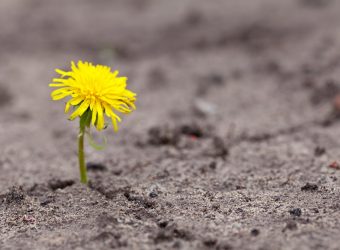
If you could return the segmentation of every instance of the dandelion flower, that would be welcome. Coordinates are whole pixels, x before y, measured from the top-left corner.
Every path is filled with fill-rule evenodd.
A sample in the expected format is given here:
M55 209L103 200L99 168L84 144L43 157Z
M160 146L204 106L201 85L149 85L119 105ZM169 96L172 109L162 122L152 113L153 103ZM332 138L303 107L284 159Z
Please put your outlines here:
M68 119L73 120L78 117L80 118L80 131L78 137L78 155L80 171L80 178L82 183L87 183L87 171L85 163L84 144L84 134L89 135L90 143L93 139L88 131L92 125L100 131L105 127L105 115L111 119L114 130L118 132L118 127L117 123L121 121L120 117L115 112L127 114L131 112L135 109L136 94L126 88L127 84L127 78L118 76L118 70L111 72L111 67L100 65L93 65L92 63L79 61L76 65L72 60L71 65L71 71L64 71L56 68L56 71L60 76L60 78L54 78L52 83L49 84L50 87L58 87L51 94L52 99L56 101L66 98L65 113L68 113L73 106L73 111Z
M54 78L52 83L48 86L58 88L51 93L52 100L60 100L66 98L71 98L66 102L65 113L70 111L71 106L75 107L74 111L68 119L73 120L77 117L81 117L87 110L91 110L91 124L101 131L105 126L105 120L104 115L111 118L114 130L117 131L118 127L117 122L121 122L120 118L113 110L126 114L130 113L135 107L136 94L131 91L126 89L127 81L127 77L118 77L118 71L111 72L110 67L101 65L93 65L93 63L78 61L77 66L72 60L71 65L71 71L64 71L56 68L56 72L62 76L59 78Z

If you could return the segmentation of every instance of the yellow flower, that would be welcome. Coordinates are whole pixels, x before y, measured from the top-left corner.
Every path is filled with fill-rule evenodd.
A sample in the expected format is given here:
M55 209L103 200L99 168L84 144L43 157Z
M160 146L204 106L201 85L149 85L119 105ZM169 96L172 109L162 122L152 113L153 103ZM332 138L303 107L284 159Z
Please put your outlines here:
M59 87L51 93L52 100L58 100L69 97L65 107L65 113L69 112L71 105L77 109L70 115L70 120L80 117L87 111L91 110L91 124L101 131L105 125L105 121L104 114L111 118L114 130L117 131L118 129L117 121L121 121L120 117L112 110L127 114L136 108L134 104L137 95L131 91L126 89L127 81L127 77L118 77L118 71L111 72L111 67L100 65L94 65L88 62L78 61L77 66L72 60L71 65L71 71L65 71L58 69L55 70L62 77L53 79L53 83L49 84L50 87Z

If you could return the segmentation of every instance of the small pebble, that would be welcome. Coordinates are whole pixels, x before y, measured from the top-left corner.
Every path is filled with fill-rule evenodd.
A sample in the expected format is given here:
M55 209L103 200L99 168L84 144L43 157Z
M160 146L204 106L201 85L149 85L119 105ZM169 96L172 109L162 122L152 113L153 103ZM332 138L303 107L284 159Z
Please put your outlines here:
M295 209L291 209L289 212L290 214L294 216L299 217L302 215L302 210L299 208L293 208Z
M306 183L302 188L301 186L301 191L316 191L318 190L318 186L316 184Z
M254 229L251 230L251 235L256 237L256 235L257 237L260 233L259 229L254 228Z

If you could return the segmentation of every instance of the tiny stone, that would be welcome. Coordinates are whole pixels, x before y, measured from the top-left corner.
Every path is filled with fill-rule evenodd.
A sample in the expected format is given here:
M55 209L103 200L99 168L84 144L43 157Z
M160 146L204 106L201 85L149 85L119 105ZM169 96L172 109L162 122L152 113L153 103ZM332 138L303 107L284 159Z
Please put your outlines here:
M167 227L168 223L168 221L160 221L158 224L158 225L160 228L164 228Z
M289 212L291 215L299 217L302 215L302 212L300 208L294 208L293 210L292 208Z
M209 168L214 170L214 168L215 170L217 165L216 161L212 161L209 165Z
M315 184L306 183L302 188L301 186L301 191L316 191L318 190L318 186Z
M108 168L104 165L100 163L89 162L88 164L87 162L87 166L86 164L88 170L91 171L95 172L100 171L106 171L107 169Z
M208 116L216 114L218 110L216 105L208 101L201 99L196 99L194 102L193 106L193 110L196 115L204 117L208 117Z
M255 228L251 230L251 235L254 236L258 236L260 233L261 232L257 229Z
M149 197L154 198L158 197L158 194L156 190L153 190L149 193Z
M314 152L315 156L321 156L326 153L326 149L322 147L318 147L320 146L316 147Z
M56 179L52 179L48 181L48 185L51 190L56 191L58 189L63 189L69 186L71 186L76 182L73 180L62 180Z
M338 162L335 161L333 162L328 166L331 168L338 170L340 169L340 166Z

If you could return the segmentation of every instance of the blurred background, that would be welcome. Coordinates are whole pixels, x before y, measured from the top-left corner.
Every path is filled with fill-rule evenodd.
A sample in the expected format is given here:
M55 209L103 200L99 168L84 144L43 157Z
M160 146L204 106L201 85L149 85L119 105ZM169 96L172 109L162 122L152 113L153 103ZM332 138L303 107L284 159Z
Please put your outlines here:
M138 110L128 117L124 117L120 133L114 136L112 144L145 136L151 127L166 123L172 125L191 120L213 124L217 134L225 140L230 133L236 138L244 134L255 137L308 123L324 117L330 109L330 99L334 97L338 88L340 52L338 44L339 32L339 2L330 0L256 0L248 1L228 0L205 1L191 0L172 1L144 0L71 0L1 0L0 6L0 137L2 162L6 162L0 167L8 172L0 177L2 183L33 181L41 174L61 174L60 168L76 176L77 170L70 167L75 161L75 138L78 124L69 122L62 111L64 104L50 101L48 84L55 75L54 68L68 69L70 61L81 59L111 66L120 70L122 75L128 75L130 88L138 94ZM134 158L140 157L117 151L117 145L113 149L94 156L106 158L111 154ZM111 130L106 132L113 137ZM32 171L38 174L32 177Z

